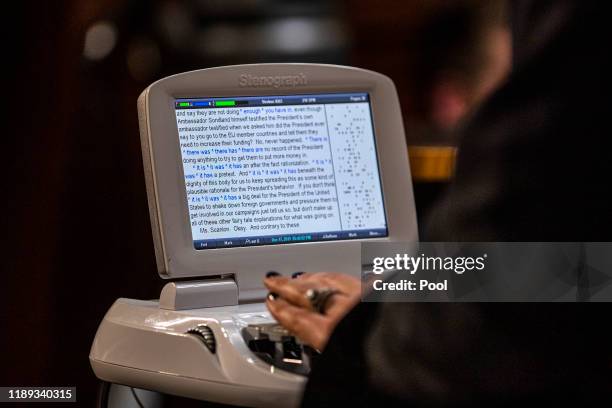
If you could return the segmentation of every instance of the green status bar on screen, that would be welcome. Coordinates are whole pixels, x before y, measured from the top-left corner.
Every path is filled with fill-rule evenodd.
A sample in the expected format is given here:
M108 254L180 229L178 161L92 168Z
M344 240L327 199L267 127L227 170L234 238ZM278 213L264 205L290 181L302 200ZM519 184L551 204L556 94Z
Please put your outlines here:
M221 107L236 106L236 101L232 100L226 100L222 101L215 101L214 104L216 106Z

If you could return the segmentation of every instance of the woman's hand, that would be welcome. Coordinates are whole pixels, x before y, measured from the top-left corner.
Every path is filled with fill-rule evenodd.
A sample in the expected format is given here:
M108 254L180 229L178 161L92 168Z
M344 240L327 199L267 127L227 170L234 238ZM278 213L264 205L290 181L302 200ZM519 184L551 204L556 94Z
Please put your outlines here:
M271 293L276 294L276 298L269 296L266 302L267 307L278 322L306 344L320 351L324 348L332 332L341 319L358 303L361 293L361 284L359 279L348 275L337 273L325 273L305 273L294 279L290 279L282 276L276 276L265 278L264 283ZM322 314L314 310L305 293L310 289L322 289L327 288L337 291L326 303L324 313Z

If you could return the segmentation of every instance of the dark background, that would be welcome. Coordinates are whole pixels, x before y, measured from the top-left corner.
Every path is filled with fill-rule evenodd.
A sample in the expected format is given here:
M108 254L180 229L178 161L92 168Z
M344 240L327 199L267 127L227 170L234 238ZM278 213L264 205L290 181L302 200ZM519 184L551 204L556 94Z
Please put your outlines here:
M89 365L88 354L97 326L108 308L117 297L157 298L162 284L156 273L140 151L136 109L137 95L154 80L180 71L234 63L299 61L346 64L374 70L392 77L398 89L405 118L409 145L455 146L457 140L431 123L427 110L427 91L439 67L446 64L461 74L472 40L479 35L474 29L474 16L460 7L445 14L441 23L430 18L444 8L441 1L273 1L140 1L110 0L88 1L67 0L60 2L22 2L5 15L8 25L3 52L8 106L3 119L2 146L2 207L1 228L3 248L0 317L0 385L29 386L77 386L78 405L93 406L98 383ZM448 180L423 181L417 178L414 185L420 218ZM448 61L449 49L464 51L456 60ZM435 36L426 35L432 23ZM479 3L467 0L456 4Z

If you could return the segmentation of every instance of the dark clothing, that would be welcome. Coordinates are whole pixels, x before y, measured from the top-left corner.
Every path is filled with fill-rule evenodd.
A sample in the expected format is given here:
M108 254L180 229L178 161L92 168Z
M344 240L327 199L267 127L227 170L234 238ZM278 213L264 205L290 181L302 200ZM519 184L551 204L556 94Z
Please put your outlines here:
M608 38L611 31L604 20L608 15L591 1L570 8L566 0L548 7L553 21L540 22L541 30L524 23L527 28L514 36L526 43L526 47L515 45L515 53L526 58L518 60L509 81L484 105L464 131L458 161L456 179L446 195L431 214L425 240L433 241L611 241L612 235L608 227L612 222L612 213L609 209L612 185L608 180L612 167L608 149L612 123L610 97L611 88ZM542 5L550 3L542 0L533 2L537 5L536 22L541 20ZM556 12L559 3L564 13Z
M612 119L609 16L603 9L603 2L540 1L514 1L512 15L515 46L515 69L506 84L483 106L463 132L455 181L430 216L424 241L612 241L612 182L612 160L608 149ZM612 401L612 359L609 350L612 339L608 334L608 304L429 304L391 303L378 306L363 304L350 313L334 333L321 361L315 366L304 397L304 406L330 406L347 403L357 406L409 405L466 405L483 404L512 406L527 402L568 406L609 405Z

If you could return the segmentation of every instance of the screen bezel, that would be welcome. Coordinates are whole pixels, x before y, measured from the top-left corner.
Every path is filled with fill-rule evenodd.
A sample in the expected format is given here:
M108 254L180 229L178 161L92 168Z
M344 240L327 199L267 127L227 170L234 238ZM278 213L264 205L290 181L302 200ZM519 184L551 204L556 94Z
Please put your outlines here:
M389 77L370 71L347 67L312 64L256 64L205 69L176 75L158 81L143 91L139 99L139 112L142 144L150 211L159 273L164 278L181 278L233 274L244 298L258 297L261 293L248 295L247 291L262 291L261 278L269 270L283 272L324 270L358 274L361 269L360 243L365 241L386 242L416 242L418 237L411 178L401 112L395 87ZM196 250L193 245L174 104L175 99L219 95L230 97L246 95L267 95L361 92L369 94L384 205L386 213L388 236L368 239L323 241L260 246L222 248L211 250ZM240 77L247 74L260 77L299 76L307 78L306 83L299 86L282 84L250 88L239 87Z

